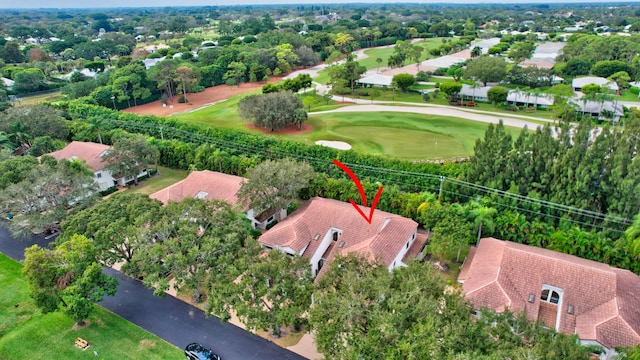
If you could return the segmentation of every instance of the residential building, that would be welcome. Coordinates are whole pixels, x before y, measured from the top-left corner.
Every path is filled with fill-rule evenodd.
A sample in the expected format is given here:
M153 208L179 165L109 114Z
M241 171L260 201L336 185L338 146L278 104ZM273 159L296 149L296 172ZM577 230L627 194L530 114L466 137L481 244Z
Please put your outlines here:
M314 197L298 209L286 219L274 226L259 238L260 244L269 249L276 249L294 256L301 256L308 259L314 276L321 276L326 270L327 266L337 255L358 254L372 261L377 259L390 270L404 265L405 259L415 256L421 250L426 241L426 236L417 234L418 224L413 220L389 213L377 210L373 212L371 223L367 222L350 203L329 199ZM369 209L364 207L364 213L368 215Z
M466 84L462 84L461 90L458 94L464 99L468 99L476 101L483 101L488 102L488 90L491 89L491 86L473 86Z
M552 95L544 94L532 94L528 93L518 90L510 90L507 96L507 102L520 106L534 106L544 108L546 108L554 104L554 98Z
M587 114L600 120L618 122L624 114L624 110L622 105L616 101L608 101L610 100L602 101L586 100L583 98L574 98L568 100L576 106L576 111L584 115Z
M477 308L487 308L499 313L508 309L515 313L524 313L529 320L542 322L545 326L567 334L577 334L584 345L597 345L605 349L600 359L611 359L617 346L634 346L640 344L640 307L637 302L640 297L640 277L629 271L612 267L608 265L549 250L491 238L482 238L476 247L472 247L457 280L462 284L463 295Z
M102 159L112 148L110 146L96 143L88 142L73 141L64 148L60 150L47 154L59 161L63 159L70 160L83 160L90 168L94 172L95 180L98 185L99 191L103 191L116 186L125 186L128 182L133 181L133 177L128 177L114 176L109 170L105 169L106 165ZM137 177L139 178L148 174L145 168Z
M605 78L593 76L588 76L586 77L582 77L573 79L572 84L572 88L576 91L581 91L582 87L589 84L593 84L598 85L604 88L606 88L617 93L619 89L618 85L615 82Z
M246 178L207 170L203 171L193 171L184 179L176 183L158 191L149 196L153 199L157 199L166 205L170 201L178 202L187 197L199 198L206 200L211 200L215 199L228 202L232 205L241 207L254 228L259 228L264 229L270 224L286 217L286 209L280 209L279 211L271 210L257 214L245 204L242 204L238 198L237 194Z

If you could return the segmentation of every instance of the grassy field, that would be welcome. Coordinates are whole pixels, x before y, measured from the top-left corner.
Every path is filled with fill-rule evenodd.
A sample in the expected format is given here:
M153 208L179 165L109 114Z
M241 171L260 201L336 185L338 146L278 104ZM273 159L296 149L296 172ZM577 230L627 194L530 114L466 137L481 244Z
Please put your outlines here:
M404 159L448 159L468 156L472 154L475 140L483 136L488 124L458 118L440 117L406 113L335 113L310 116L308 121L315 129L311 132L287 137L311 144L318 140L338 140L350 143L355 150L367 153L384 155ZM226 101L193 112L174 115L177 120L199 125L204 127L211 126L249 131L237 112L237 103L242 96L236 96ZM424 103L420 94L412 93L402 94L396 91L395 95L391 92L383 92L376 100L391 100ZM320 96L316 105L311 108L311 112L328 110L345 105L327 104ZM521 130L514 128L509 130L515 135ZM487 104L487 110L494 110L492 106ZM143 188L134 191L148 191ZM288 135L272 135L282 137Z
M139 186L131 188L129 191L134 193L151 194L156 192L187 177L188 172L184 170L177 170L159 166L159 175L145 180L141 182Z
M379 112L381 113L339 113L319 114L310 116L309 121L314 127L314 132L293 136L308 142L314 142L318 140L332 140L345 141L358 151L374 154L391 156L402 159L443 159L464 157L472 155L476 139L483 136L489 124L450 117L428 116L419 114L403 113ZM515 137L521 130L515 128L507 128Z
M20 104L22 105L33 104L41 102L53 102L63 100L65 96L59 91L38 95L25 97L21 98Z
M0 253L0 310L0 359L6 360L21 359L95 359L94 350L104 359L180 359L184 356L181 350L119 317L99 307L88 320L88 326L76 327L71 319L60 313L41 314L29 296L26 282L21 273L23 266ZM91 346L86 352L74 346L76 336L89 341Z
M364 51L364 53L369 57L358 61L361 65L365 66L367 70L380 67L386 67L389 56L393 53L393 47L386 48L376 48ZM421 55L420 62L432 57L428 51L441 45L442 45L441 38L432 38L417 42L416 44L420 46L424 49ZM416 63L411 59L407 59L404 64L404 66ZM381 64L376 63L377 57L383 60Z

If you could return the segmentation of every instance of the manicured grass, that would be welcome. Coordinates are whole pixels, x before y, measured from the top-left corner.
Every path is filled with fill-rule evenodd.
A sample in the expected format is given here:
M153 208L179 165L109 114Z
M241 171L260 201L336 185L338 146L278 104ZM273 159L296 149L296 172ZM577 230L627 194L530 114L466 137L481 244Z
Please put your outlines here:
M623 90L621 95L618 100L621 101L627 101L636 102L640 102L640 99L637 94L632 93L629 89L624 89L626 90Z
M5 360L32 359L95 359L94 350L102 359L180 359L184 356L181 350L115 315L99 307L87 321L87 326L77 327L71 319L58 312L41 315L33 318L0 339L0 358ZM75 347L74 342L77 336L87 340L91 347L85 351Z
M60 91L53 92L39 95L23 97L20 102L21 105L33 104L43 102L53 102L61 100L65 97Z
M19 326L33 316L39 314L39 311L32 300L28 295L28 285L26 280L22 275L22 265L3 254L0 253L0 287L3 291L0 291L0 327L0 340L6 333Z
M149 179L144 180L139 186L131 188L128 191L136 193L151 194L158 191L183 179L187 177L188 172L184 170L177 170L159 166L159 174Z
M383 112L378 113L369 112L365 113L338 113L318 114L310 116L309 121L317 131L294 136L312 142L319 140L331 140L344 141L350 144L355 150L368 153L392 156L401 159L444 159L470 156L473 152L473 147L477 138L482 137L486 130L488 124L450 117L428 116L419 114ZM515 128L506 128L515 136L521 131Z
M389 57L394 51L393 47L386 48L376 48L368 50L364 52L368 57L358 61L361 65L365 66L367 70L380 67L386 67ZM440 46L442 43L440 38L433 38L414 43L424 48L419 61L423 61L430 57L429 50L436 47ZM416 63L411 59L407 59L404 64L404 66ZM378 64L376 61L377 58L383 59L382 63Z
M3 254L0 254L0 312L0 359L6 360L21 359L94 359L94 350L98 352L99 357L105 359L180 359L183 355L181 350L112 313L98 307L88 320L86 326L77 327L71 319L61 313L41 314L29 296L27 283L21 273L22 265L12 260ZM75 337L80 337L88 341L91 346L86 352L74 346Z
M172 115L173 118L180 122L204 126L211 126L241 130L246 130L246 123L240 116L237 107L239 101L249 94L257 94L261 92L258 91L237 95L219 103L191 112ZM318 102L310 109L304 108L310 112L331 110L345 105L341 104L337 104L333 101L328 102L321 96L315 95L311 90L306 93L298 95L302 99L307 96L314 96Z
M213 125L217 127L230 128L241 130L245 128L245 124L241 119L238 112L237 107L238 102L244 97L253 94L261 93L258 89L257 91L250 92L234 96L222 102L191 112L173 115L171 116L179 121L191 124L209 126Z
M444 159L470 156L473 151L473 146L477 138L483 136L488 124L456 118L440 117L406 113L370 113L340 113L313 115L309 117L309 123L314 127L314 131L298 135L271 135L279 137L289 137L309 144L319 140L338 140L348 142L357 151L374 154L378 154L405 159ZM236 96L224 102L189 113L174 115L177 120L200 125L249 131L237 113L237 103L242 96ZM383 92L374 100L390 100L420 103L424 103L420 94L414 93L403 94L399 92ZM319 98L319 103L311 108L312 112L332 109L342 105L328 104ZM152 191L140 189L133 190L148 193L159 190L159 186ZM520 129L509 129L515 137L519 133ZM180 179L173 179L162 185L166 186Z

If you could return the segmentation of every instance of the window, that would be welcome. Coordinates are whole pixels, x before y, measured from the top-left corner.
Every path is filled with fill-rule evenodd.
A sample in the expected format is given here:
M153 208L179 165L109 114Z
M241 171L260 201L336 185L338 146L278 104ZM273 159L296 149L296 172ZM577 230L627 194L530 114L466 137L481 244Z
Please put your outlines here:
M410 245L410 241L406 243L406 248L408 249Z
M557 291L552 289L547 288L543 288L541 295L541 300L550 303L554 304L558 304L560 300L560 292Z
M101 174L100 172L96 174L97 179L98 178L101 178L102 176L102 172Z
M339 240L338 239L339 233L337 232L333 232L332 236L332 240L335 241Z
M274 217L273 215L267 219L267 223L269 223L273 222L275 218Z

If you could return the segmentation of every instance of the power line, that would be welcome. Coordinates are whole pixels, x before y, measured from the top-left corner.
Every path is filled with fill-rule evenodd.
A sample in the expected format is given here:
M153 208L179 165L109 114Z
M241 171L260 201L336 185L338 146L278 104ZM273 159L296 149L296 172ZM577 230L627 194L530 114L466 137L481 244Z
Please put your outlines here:
M628 227L634 220L552 202L545 200L533 198L445 176L403 170L383 168L359 164L344 163L354 170L360 170L364 173L368 174L367 178L403 186L407 188L413 188L420 192L427 190L440 194L445 193L458 197L470 198L474 197L458 192L443 189L445 183L450 183L487 196L493 204L540 216L569 221L578 224L595 228L607 229L612 231L621 232L620 230L572 219L506 204L491 200L492 196L498 195L507 200L513 200L546 209L551 212L565 212L569 214L587 218L595 222L608 221L623 227ZM164 125L149 123L141 123L107 119L111 123L119 127L141 129L161 134L163 138L171 136L197 144L212 144L216 146L231 149L243 153L255 153L270 158L282 158L287 157L309 162L329 169L332 163L328 160L300 154L289 153L277 150L269 149L266 155L264 148L217 138L176 128L170 125ZM395 180L378 178L381 174L394 175L406 178L419 178L433 181L434 185L439 183L439 187L430 187L426 184L416 184Z

